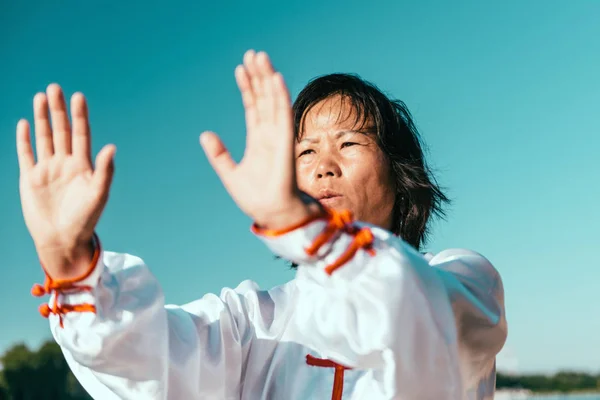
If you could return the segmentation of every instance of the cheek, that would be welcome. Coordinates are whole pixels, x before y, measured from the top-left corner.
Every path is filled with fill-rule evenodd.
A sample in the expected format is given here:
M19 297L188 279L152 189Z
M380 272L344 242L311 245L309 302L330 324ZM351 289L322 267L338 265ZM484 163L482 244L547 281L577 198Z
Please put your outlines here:
M300 189L301 190L306 191L310 186L310 178L311 174L310 174L308 166L304 163L296 163L296 177L297 183Z
M395 187L391 175L390 167L386 158L382 155L372 155L371 159L365 160L356 171L356 180L352 183L357 189L361 201L370 208L364 212L368 214L373 221L367 221L381 225L386 223L395 203Z
M379 195L384 192L389 192L391 188L390 170L387 159L381 154L374 154L364 154L355 160L349 167L348 176L354 185L361 185L357 186L366 192L368 196L377 194Z
M364 211L369 215L370 222L380 226L386 229L391 230L393 226L393 212L396 195L395 184L392 178L391 169L386 158L382 156L375 161L369 177L370 179L367 185L367 190L366 194L370 208Z

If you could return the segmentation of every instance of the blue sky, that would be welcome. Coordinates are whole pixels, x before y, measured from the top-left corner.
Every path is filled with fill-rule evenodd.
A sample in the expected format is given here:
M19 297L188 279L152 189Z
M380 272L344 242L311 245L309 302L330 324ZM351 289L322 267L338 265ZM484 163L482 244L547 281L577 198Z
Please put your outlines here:
M34 346L50 336L47 322L36 312L40 299L30 297L29 287L43 278L20 212L17 163L14 148L14 127L20 117L32 118L31 97L52 82L60 83L68 95L80 89L89 99L95 152L105 143L117 144L117 169L109 203L98 229L106 249L136 254L144 258L163 285L168 303L183 303L249 278L266 288L291 280L294 274L272 256L249 232L250 221L238 210L207 163L196 137L206 128L220 133L236 157L241 157L245 136L243 111L232 72L247 48L266 50L283 73L294 96L313 76L334 72L356 72L408 104L429 147L429 158L454 201L447 222L436 223L427 250L435 252L451 247L467 247L483 253L497 266L504 280L510 336L498 363L523 372L568 369L600 371L600 271L597 253L599 249L600 145L600 2L527 1L492 4L488 2L402 1L375 2L306 0L271 2L163 2L75 2L13 1L0 4L0 194L0 242L3 316L0 331L0 352L19 340Z

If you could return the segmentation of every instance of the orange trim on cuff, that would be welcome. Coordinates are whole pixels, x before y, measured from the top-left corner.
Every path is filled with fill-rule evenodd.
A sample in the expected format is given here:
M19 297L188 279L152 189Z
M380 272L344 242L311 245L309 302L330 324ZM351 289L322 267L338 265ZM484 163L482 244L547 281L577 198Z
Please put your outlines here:
M257 224L252 224L252 232L258 235L271 238L278 237L303 227L314 221L324 219L328 222L323 231L318 234L309 247L304 250L308 256L315 256L324 244L329 242L341 231L353 236L353 240L343 254L336 260L325 267L325 271L329 276L337 269L351 260L360 249L365 249L371 256L376 255L373 246L374 236L369 228L364 228L360 229L353 224L353 214L348 210L336 211L331 209L323 208L323 214L314 215L299 223L289 227L279 230L272 230L260 228Z
M279 230L262 228L255 223L251 227L251 231L255 234L266 237L272 237L270 238L281 236L306 226L311 223L318 220L327 219L331 218L331 213L325 209L323 213L313 215L305 219L296 224L290 226Z
M329 242L340 230L354 237L346 251L340 255L337 260L325 267L325 272L329 275L352 259L360 249L364 249L372 256L376 255L373 246L374 236L369 228L364 228L360 229L352 224L353 218L350 211L346 210L340 212L332 211L328 224L324 230L319 234L310 247L306 249L306 253L310 256L315 255L323 245Z
M96 312L95 305L86 303L73 305L67 304L58 304L58 295L65 293L75 293L85 291L90 291L94 288L90 286L78 286L75 284L88 278L94 271L97 265L101 252L101 245L98 237L94 232L93 241L95 249L90 266L86 272L79 277L71 279L61 279L53 280L42 265L46 278L43 285L38 284L34 284L31 290L31 294L36 297L40 297L49 294L55 294L53 305L43 304L39 307L40 314L47 319L51 313L59 316L60 326L63 327L63 316L69 312Z
M322 246L330 241L334 237L336 233L342 230L346 230L353 220L352 212L345 210L340 212L334 211L330 211L329 215L330 215L328 223L326 227L315 239L309 248L305 250L308 255L311 256L315 255Z
M357 231L354 235L353 241L351 243L344 253L335 261L325 268L325 272L330 276L334 271L348 262L355 256L359 249L364 249L372 256L376 255L372 245L374 240L374 236L369 228L364 228Z

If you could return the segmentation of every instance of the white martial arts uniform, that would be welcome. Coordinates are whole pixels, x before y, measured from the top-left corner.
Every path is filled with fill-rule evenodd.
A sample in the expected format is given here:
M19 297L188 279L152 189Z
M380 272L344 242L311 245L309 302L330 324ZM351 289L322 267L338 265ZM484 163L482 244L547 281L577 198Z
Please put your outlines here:
M142 260L132 255L98 251L98 260L86 278L75 284L88 289L50 290L50 327L77 379L95 399L162 399L181 400L204 399L290 400L311 399L399 399L414 400L493 399L495 380L495 356L503 346L507 335L502 282L495 268L479 254L465 250L448 250L426 258L390 232L361 223L343 226L337 213L279 233L254 231L275 254L300 265L294 280L265 292L247 280L234 289L223 289L220 296L210 294L183 306L165 305L161 287Z

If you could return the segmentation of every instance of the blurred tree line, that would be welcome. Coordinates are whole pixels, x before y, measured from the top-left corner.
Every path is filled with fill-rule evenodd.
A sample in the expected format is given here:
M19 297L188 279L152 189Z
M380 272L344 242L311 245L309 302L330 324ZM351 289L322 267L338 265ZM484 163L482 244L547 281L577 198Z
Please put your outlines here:
M496 387L506 389L527 389L536 392L559 392L596 391L600 392L600 374L595 375L577 372L560 372L553 375L509 375L498 373L497 378Z
M36 351L31 351L25 344L18 344L7 350L0 360L2 367L0 374L0 400L87 400L91 398L79 384L70 370L58 345L53 341L47 341Z
M31 351L25 344L18 344L9 349L0 359L2 367L0 371L0 400L87 400L91 398L79 384L70 370L58 345L53 341L47 341L36 351ZM561 372L551 376L539 375L511 375L499 373L497 377L497 388L527 389L536 392L600 391L600 374L596 375L574 372Z

